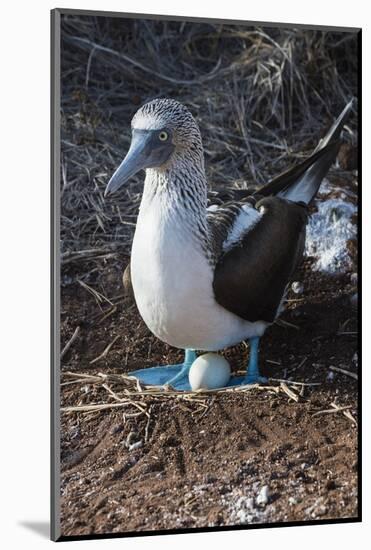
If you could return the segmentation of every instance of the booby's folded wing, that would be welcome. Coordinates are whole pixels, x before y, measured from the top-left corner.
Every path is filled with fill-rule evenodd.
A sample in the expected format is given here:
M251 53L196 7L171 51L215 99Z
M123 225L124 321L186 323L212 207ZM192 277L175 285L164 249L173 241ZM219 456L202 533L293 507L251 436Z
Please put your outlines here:
M288 282L303 254L305 237L305 229L307 217L306 207L275 197L267 197L257 202L256 207L245 205L241 207L246 211L252 221L245 231L241 231L237 239L238 217L233 221L224 242L223 249L214 271L213 289L216 301L227 310L250 322L260 321L273 322L276 316Z
M305 241L305 229L307 217L306 206L311 203L336 156L340 145L339 138L352 105L350 101L322 139L311 156L303 162L273 180L253 193L251 200L256 202L255 208L240 204L238 216L238 206L229 206L214 211L209 212L208 219L216 261L213 286L216 301L226 309L249 321L262 321L272 322L276 316L287 284L303 253Z

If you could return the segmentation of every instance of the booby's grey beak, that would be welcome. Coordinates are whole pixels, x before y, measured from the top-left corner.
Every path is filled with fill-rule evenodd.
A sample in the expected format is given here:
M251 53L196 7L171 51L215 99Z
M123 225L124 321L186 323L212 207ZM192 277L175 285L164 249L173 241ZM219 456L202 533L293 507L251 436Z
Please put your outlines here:
M128 152L124 159L112 176L105 190L104 197L110 195L117 191L127 180L141 170L147 168L149 160L148 147L151 136L146 132L135 131L133 135L130 147Z
M147 130L133 129L131 145L126 156L111 178L105 190L105 197L117 191L129 178L133 176L142 169L162 166L169 158L174 149L174 146L171 139L171 132L167 130Z

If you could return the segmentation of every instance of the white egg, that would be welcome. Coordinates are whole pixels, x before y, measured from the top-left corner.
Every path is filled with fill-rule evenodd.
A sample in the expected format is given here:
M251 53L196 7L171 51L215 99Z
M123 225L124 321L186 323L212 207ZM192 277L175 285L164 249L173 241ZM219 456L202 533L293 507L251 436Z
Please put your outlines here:
M230 366L227 360L222 356L215 353L207 353L198 357L191 366L189 373L189 382L192 390L194 391L200 389L215 389L225 387L229 381L231 374Z

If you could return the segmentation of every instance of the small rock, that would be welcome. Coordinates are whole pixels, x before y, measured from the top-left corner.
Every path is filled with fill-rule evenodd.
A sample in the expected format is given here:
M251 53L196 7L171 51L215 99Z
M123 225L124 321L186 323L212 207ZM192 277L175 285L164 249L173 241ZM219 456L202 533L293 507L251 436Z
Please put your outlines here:
M260 490L256 498L256 504L261 507L265 507L268 503L269 499L269 489L267 485L264 485Z
M327 491L328 490L332 490L336 489L336 484L334 480L331 479L327 481L325 486L326 486Z
M349 171L357 169L358 161L358 148L348 143L343 143L339 150L338 156L338 160L340 165L343 170L349 170Z
M121 424L115 424L110 430L110 434L114 435L122 431L123 429L123 425Z
M74 451L69 454L64 460L64 464L69 466L67 467L71 467L75 466L83 461L89 454L92 451L93 447L92 445L89 445L85 447Z
M248 509L253 510L255 506L253 505L255 505L254 500L253 498L249 498L247 499L246 499L245 503L245 507Z
M128 449L130 451L140 448L143 444L143 441L139 440L140 441L133 441L137 436L138 435L134 432L130 432L127 437L125 441L125 445Z
M321 516L325 515L327 512L327 507L325 505L321 505L316 511L316 515Z
M296 294L302 294L304 289L304 287L302 283L298 281L294 281L291 286L292 291Z
M289 497L289 500L288 501L290 506L297 504L298 501L297 500L295 497Z
M134 443L129 445L128 448L129 451L135 450L142 447L143 445L143 441L138 441Z
M105 507L108 502L108 496L102 496L98 498L95 504L95 510L98 510Z
M214 475L207 474L205 478L205 483L207 484L216 483L218 481L217 477L213 476Z

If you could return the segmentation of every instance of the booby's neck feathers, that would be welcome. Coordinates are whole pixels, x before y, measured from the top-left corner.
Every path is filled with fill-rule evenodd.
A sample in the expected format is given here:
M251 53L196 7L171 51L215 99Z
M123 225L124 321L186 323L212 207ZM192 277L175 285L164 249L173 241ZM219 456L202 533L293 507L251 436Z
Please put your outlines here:
M193 155L188 151L183 154L174 156L170 165L162 169L147 169L143 194L140 208L139 223L145 223L146 216L151 209L157 209L159 223L164 225L170 223L181 228L190 239L200 244L204 252L209 256L210 249L209 234L206 215L207 209L207 182L202 155Z
M188 152L182 155L175 155L170 164L163 168L151 168L146 170L146 176L142 203L148 207L155 196L161 197L169 203L174 203L174 206L178 206L180 210L193 210L199 212L205 212L207 204L207 183L203 161L201 158L195 159Z

